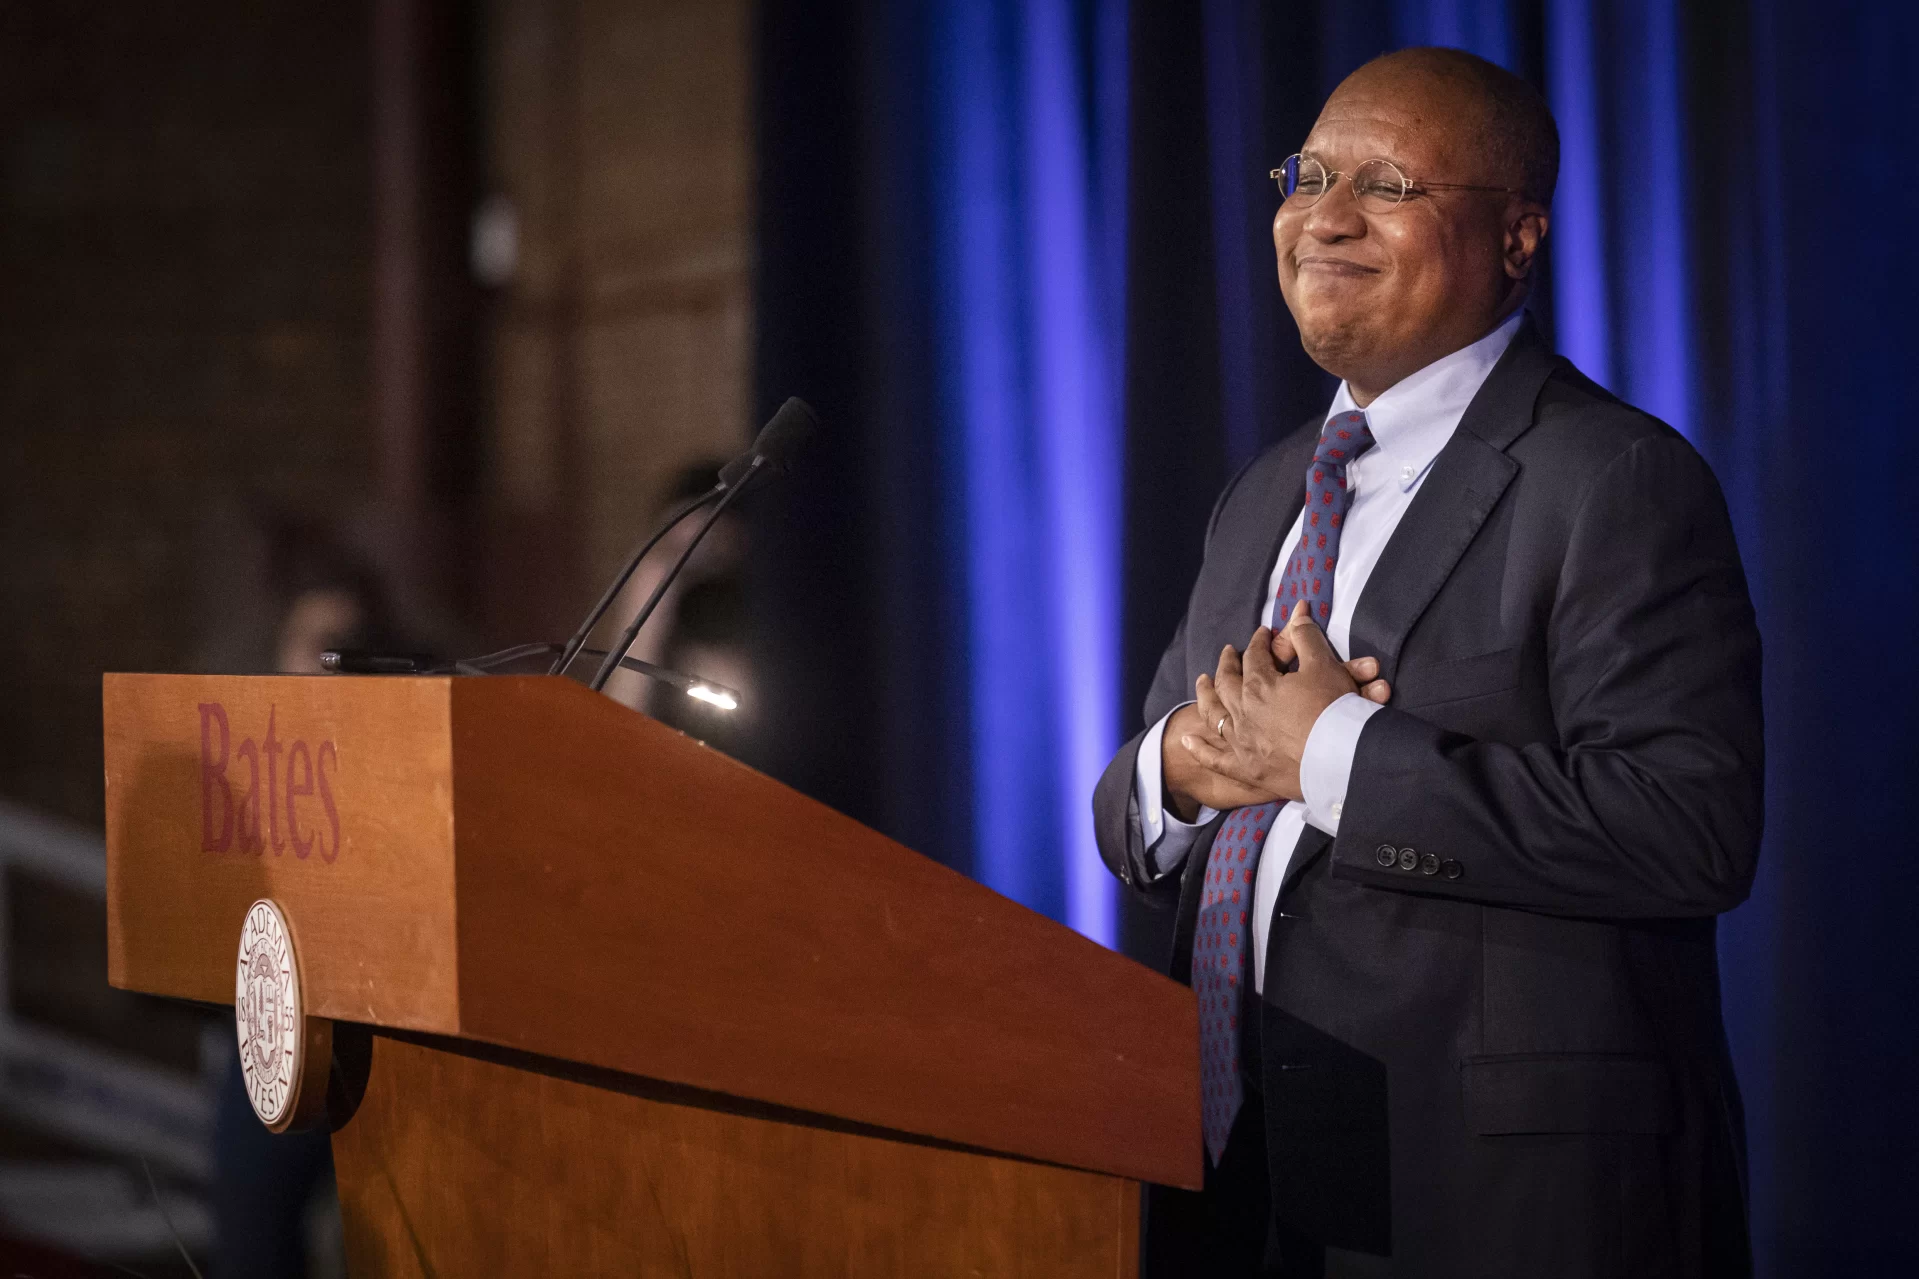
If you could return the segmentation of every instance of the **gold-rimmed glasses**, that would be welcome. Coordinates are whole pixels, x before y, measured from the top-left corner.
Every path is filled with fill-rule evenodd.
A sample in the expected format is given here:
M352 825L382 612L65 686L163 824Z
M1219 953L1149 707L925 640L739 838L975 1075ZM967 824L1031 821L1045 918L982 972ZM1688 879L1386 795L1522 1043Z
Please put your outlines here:
M1294 153L1268 175L1277 182L1284 201L1298 208L1312 207L1343 175L1350 182L1356 199L1364 209L1375 212L1387 212L1397 207L1409 196L1432 190L1469 190L1524 195L1523 191L1513 188L1459 183L1425 182L1414 183L1391 161L1379 157L1364 161L1349 174L1327 169L1317 159Z

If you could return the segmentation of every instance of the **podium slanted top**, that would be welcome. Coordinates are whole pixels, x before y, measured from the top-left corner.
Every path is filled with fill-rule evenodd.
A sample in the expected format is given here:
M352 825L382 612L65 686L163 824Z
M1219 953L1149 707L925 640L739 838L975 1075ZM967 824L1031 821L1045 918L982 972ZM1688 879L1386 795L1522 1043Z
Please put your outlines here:
M232 1002L234 951L247 905L265 896L281 904L294 933L311 1014L466 1040L925 1138L1149 1181L1197 1187L1201 1172L1196 1004L1190 991L651 719L560 678L106 675L104 683L110 981L123 988L212 1002Z

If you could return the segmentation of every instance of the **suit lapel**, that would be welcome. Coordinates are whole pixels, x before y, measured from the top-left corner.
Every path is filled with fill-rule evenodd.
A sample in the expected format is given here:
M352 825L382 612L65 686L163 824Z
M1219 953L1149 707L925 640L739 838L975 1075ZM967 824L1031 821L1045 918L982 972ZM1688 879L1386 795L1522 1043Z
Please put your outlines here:
M1456 434L1444 448L1381 555L1355 613L1350 633L1350 657L1373 656L1379 659L1382 679L1397 680L1397 662L1407 635L1440 589L1519 468L1507 456L1471 435Z
M1319 421L1313 421L1254 463L1240 483L1248 487L1248 500L1230 502L1212 539L1217 546L1243 549L1221 565L1221 579L1207 584L1203 597L1211 602L1189 648L1189 681L1214 670L1220 650L1226 643L1242 649L1260 622L1272 571L1281 554L1281 545L1303 505L1307 471L1318 437Z
M1503 450L1532 424L1534 405L1555 361L1529 315L1472 402L1384 549L1356 609L1349 637L1349 657L1377 656L1383 678L1393 681L1406 637L1438 593L1519 469ZM1279 901L1284 902L1297 881L1331 846L1332 838L1308 825L1296 846L1280 888Z
M1528 317L1470 405L1385 547L1356 608L1350 632L1349 657L1374 656L1380 660L1382 678L1394 681L1403 645L1412 628L1440 590L1519 469L1503 450L1531 425L1534 405L1554 360Z

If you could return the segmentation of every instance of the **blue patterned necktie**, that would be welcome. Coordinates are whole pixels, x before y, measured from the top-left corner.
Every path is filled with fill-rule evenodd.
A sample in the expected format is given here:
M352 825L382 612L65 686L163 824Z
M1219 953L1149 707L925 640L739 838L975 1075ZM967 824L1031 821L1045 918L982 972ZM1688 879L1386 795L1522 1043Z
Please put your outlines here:
M1245 1094L1240 1076L1239 1021L1251 943L1250 914L1256 870L1265 839L1282 805L1276 802L1236 809L1227 813L1209 852L1194 943L1193 985L1200 1007L1203 1131L1208 1154L1217 1166ZM1300 537L1280 582L1274 612L1274 627L1282 627L1299 599L1309 600L1315 619L1323 629L1331 617L1335 567L1343 524L1352 499L1346 472L1350 463L1375 443L1363 413L1352 411L1327 420L1307 478Z

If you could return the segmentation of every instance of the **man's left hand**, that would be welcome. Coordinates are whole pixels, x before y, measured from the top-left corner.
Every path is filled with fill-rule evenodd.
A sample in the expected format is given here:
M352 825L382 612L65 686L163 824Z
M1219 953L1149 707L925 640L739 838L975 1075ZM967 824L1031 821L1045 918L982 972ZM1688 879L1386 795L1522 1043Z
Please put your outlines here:
M1360 690L1346 664L1341 663L1302 600L1278 635L1263 627L1255 633L1243 658L1229 646L1223 652L1213 683L1224 720L1224 734L1184 735L1180 741L1203 766L1241 784L1291 800L1303 799L1299 767L1308 737L1319 715L1340 696ZM1298 671L1289 674L1282 670L1274 649L1284 652L1289 648L1298 658Z

